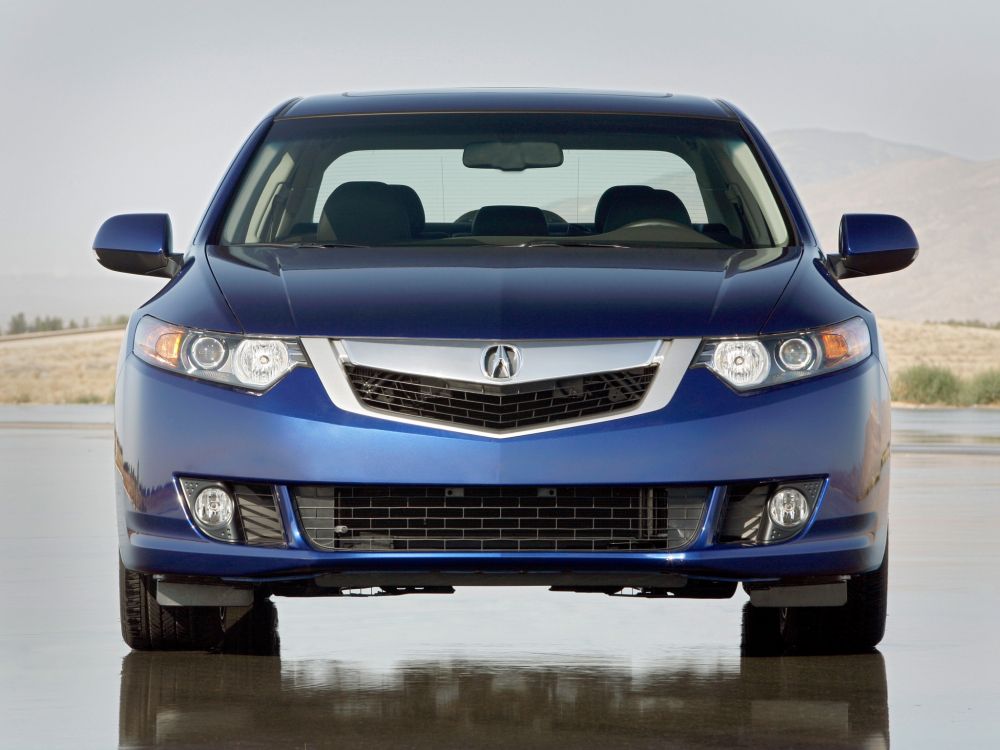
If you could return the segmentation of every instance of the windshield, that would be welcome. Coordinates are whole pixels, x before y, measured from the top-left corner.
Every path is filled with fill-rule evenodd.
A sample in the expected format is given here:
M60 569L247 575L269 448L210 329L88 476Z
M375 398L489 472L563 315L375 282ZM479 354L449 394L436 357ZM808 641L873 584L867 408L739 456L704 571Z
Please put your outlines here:
M729 121L650 115L503 113L332 116L277 121L246 172L223 225L223 245L415 245L590 245L744 249L786 246L790 236L779 205L739 125Z

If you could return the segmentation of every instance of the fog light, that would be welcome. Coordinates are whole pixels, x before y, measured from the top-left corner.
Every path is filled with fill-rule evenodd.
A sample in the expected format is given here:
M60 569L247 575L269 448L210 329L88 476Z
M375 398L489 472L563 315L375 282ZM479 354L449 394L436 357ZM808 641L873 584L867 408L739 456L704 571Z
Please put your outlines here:
M231 496L221 487L208 487L199 492L194 503L194 513L199 524L211 528L216 528L227 526L233 518L234 502Z
M778 490L768 501L768 513L773 523L784 529L792 529L802 526L809 516L809 504L804 494L796 488L785 487Z

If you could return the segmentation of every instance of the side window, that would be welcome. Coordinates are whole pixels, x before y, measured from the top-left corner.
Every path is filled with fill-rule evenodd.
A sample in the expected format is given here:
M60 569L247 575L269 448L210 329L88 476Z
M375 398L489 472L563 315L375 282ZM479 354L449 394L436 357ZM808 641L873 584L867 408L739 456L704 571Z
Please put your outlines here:
M740 142L733 147L731 153L732 163L742 179L749 187L751 193L757 200L749 204L758 206L766 226L764 228L770 237L770 245L782 246L788 243L789 239L787 228L782 217L781 211L769 186L753 154L745 143Z
M294 161L289 153L285 153L280 160L271 174L268 178L252 212L247 230L247 242L254 242L270 240L276 235L280 224L284 219L284 208L281 197L286 187L286 182L294 167Z
M269 241L275 237L282 222L286 220L282 196L296 162L288 152L281 153L275 144L269 144L258 156L235 198L223 231L223 236L227 238L239 237L241 242L251 243Z

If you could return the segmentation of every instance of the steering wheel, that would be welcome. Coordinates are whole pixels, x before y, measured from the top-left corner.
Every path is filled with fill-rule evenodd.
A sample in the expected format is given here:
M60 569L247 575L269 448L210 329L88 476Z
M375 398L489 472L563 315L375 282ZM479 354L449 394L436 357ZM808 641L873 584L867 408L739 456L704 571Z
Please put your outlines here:
M638 220L618 227L615 231L645 228L652 228L657 227L671 229L692 229L689 225L665 219L654 218Z

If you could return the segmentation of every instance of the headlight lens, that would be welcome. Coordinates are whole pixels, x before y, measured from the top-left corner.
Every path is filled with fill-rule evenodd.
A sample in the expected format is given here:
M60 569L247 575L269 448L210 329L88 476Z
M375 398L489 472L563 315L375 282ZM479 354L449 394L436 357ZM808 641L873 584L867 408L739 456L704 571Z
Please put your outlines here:
M202 370L216 370L224 363L227 352L225 344L216 336L199 336L192 341L189 347L189 355L192 363Z
M298 340L241 336L189 329L164 322L147 315L137 325L133 350L139 358L155 366L198 378L259 392L268 389L296 366L309 366Z
M802 338L794 338L783 341L778 348L778 361L786 370L795 371L807 368L813 359L813 349L809 342Z
M711 368L722 375L737 387L752 387L761 383L766 379L769 371L769 363L768 352L761 342L754 340L719 341L713 352Z
M288 346L285 342L278 340L246 339L238 345L234 354L233 370L242 382L265 387L288 370L289 360Z
M762 337L706 340L692 366L705 366L735 389L743 391L766 387L839 370L861 361L871 354L870 332L863 318L853 318L844 322L823 328Z

